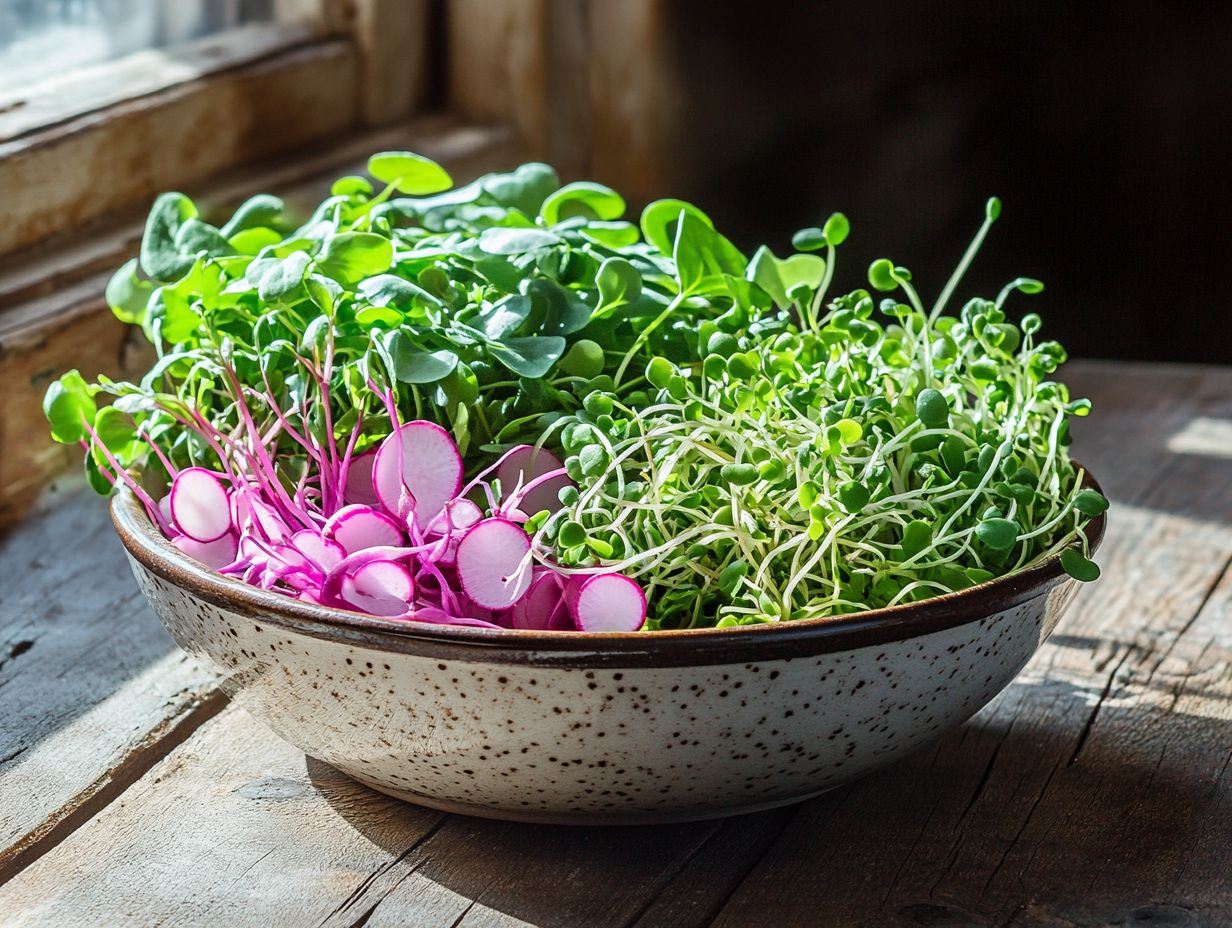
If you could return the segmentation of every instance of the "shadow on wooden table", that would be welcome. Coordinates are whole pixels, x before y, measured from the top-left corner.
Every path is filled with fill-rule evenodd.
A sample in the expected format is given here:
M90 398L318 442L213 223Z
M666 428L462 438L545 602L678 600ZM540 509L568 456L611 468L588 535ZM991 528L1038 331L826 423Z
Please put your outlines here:
M1054 680L1017 685L971 724L884 771L794 808L712 822L665 826L594 828L546 827L446 816L411 848L390 838L388 817L399 805L347 779L322 761L307 760L308 775L329 804L358 831L403 859L418 882L400 881L364 903L389 915L422 906L424 894L446 890L541 928L587 925L812 925L823 910L826 925L1035 925L1056 917L1078 924L1189 924L1187 912L1232 914L1232 899L1212 897L1232 816L1215 785L1232 743L1232 721L1203 715L1204 700L1214 699L1195 676L1194 685L1163 678L1143 692L1097 691Z

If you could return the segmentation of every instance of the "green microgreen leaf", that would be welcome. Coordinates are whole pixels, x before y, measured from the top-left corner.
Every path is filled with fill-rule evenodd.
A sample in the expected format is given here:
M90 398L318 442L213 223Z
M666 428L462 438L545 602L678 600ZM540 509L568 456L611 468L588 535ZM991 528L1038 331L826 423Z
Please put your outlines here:
M452 185L452 180L447 172L436 162L411 152L383 152L370 157L368 163L368 174L385 184L391 185L403 193L410 195L426 195L448 190Z
M617 192L600 184L585 181L571 183L550 194L544 201L540 209L540 216L546 224L553 225L563 220L579 217L589 220L611 221L619 219L625 212L625 201Z
M389 269L393 262L393 247L389 239L379 234L367 232L347 232L334 236L328 240L316 262L317 269L322 274L335 280L345 287L351 287L364 279Z

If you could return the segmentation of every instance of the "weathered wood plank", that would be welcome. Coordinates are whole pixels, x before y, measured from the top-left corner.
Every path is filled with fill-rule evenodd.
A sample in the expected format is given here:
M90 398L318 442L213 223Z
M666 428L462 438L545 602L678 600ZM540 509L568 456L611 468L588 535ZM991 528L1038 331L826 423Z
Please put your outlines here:
M0 686L0 881L54 844L79 823L116 796L222 704L210 674L180 653L137 591L106 516L104 503L79 482L49 496L21 529L0 538Z
M753 828L766 837L783 814L658 828L571 829L528 826L449 816L397 802L355 784L323 764L304 757L237 709L227 709L152 769L116 802L0 889L0 908L14 925L146 925L160 920L187 928L225 923L236 926L421 926L427 928L533 925L625 926L645 913L695 853L712 862L726 853L725 842ZM152 869L160 874L156 886L147 886Z
M687 117L683 101L683 84L675 69L676 58L669 45L667 15L671 4L658 0L623 0L619 3L588 0L590 117L591 121L590 172L638 203L663 195L670 184L673 158L668 155L678 143L677 131Z
M551 162L565 178L589 177L614 186L636 205L663 194L666 160L662 153L671 149L682 110L680 83L672 67L663 0L450 0L447 6L449 29L448 81L451 106L473 120L511 122L530 156Z
M446 5L448 46L447 77L450 107L476 123L510 124L531 157L547 158L549 77L548 18L549 0L450 0Z
M1138 924L1226 924L1232 917L1230 885L1210 875L1227 871L1232 783L1226 776L1232 742L1232 702L1229 698L1228 566L1232 556L1232 459L1170 453L1168 438L1183 426L1176 415L1151 416L1149 406L1158 400L1186 408L1184 416L1232 417L1232 371L1148 370L1142 378L1115 365L1081 370L1103 407L1076 439L1076 447L1116 500L1104 554L1105 580L1081 591L1053 638L1009 689L965 728L901 765L805 806L715 919L716 926L813 924L821 912L826 925L935 924L1016 926ZM1156 386L1169 380L1186 390L1166 390L1156 401Z
M360 54L360 90L363 121L369 126L385 126L406 118L422 100L426 91L428 76L431 9L427 0L359 0L353 3L355 20L353 32Z
M1077 448L1119 503L1103 558L1107 579L1083 591L1061 628L1016 684L962 731L890 770L798 808L715 824L598 831L536 828L439 816L396 804L347 784L322 765L304 760L232 710L209 723L79 831L0 890L0 910L18 913L16 924L145 923L157 915L183 925L216 923L456 926L517 925L757 926L766 925L1102 925L1117 923L1223 924L1232 912L1226 874L1232 736L1232 576L1232 458L1176 453L1169 439L1196 415L1232 417L1232 371L1081 366L1073 372L1099 403L1099 414L1081 427ZM135 905L128 900L154 861L167 884ZM235 797L293 794L298 812L283 814L285 802L254 810Z
M190 81L0 144L0 189L5 192L5 222L0 225L0 252L7 252L174 186L189 184L247 159L266 157L343 131L356 124L357 78L355 51L349 41L334 39L276 54L251 64Z
M302 44L315 37L315 29L305 24L260 23L248 25L174 48L139 51L117 60L70 69L27 87L16 88L0 93L0 142L5 142L123 102L163 91L187 81L202 79Z
M443 815L387 799L349 781L326 766L309 761L239 710L229 709L157 765L125 794L54 850L0 888L0 907L6 925L145 926L156 924L227 926L318 925L352 896L399 864L443 820Z

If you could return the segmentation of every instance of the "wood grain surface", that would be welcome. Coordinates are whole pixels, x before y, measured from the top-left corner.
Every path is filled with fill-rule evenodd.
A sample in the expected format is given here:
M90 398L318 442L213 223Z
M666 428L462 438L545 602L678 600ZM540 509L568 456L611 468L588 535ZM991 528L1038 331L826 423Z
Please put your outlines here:
M226 708L154 624L131 582L104 552L117 549L100 503L70 492L48 502L4 538L0 566L11 585L0 592L0 799L0 863L0 925L19 925L542 926L677 928L780 926L1040 926L1222 926L1232 924L1232 396L1232 369L1074 363L1065 372L1074 393L1092 396L1096 411L1075 427L1075 455L1097 474L1114 503L1099 583L1084 587L1054 634L1012 686L963 728L884 771L793 808L718 822L648 828L568 829L494 823L426 811L371 793L282 743L237 709ZM83 805L77 797L113 769L117 780ZM50 566L25 570L32 552L52 550ZM41 842L26 837L50 820L52 835ZM89 603L73 600L88 569Z

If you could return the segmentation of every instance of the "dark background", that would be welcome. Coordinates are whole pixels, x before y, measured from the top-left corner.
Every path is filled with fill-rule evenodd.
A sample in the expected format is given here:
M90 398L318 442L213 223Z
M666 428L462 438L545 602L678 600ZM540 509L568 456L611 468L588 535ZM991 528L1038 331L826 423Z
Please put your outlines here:
M1228 215L1232 197L1232 3L1023 4L958 2L915 6L860 3L740 3L671 0L668 43L681 88L679 150L663 152L672 194L696 201L741 246L764 241L785 250L792 231L841 209L851 220L852 236L840 252L837 287L860 287L869 260L884 255L911 269L926 304L939 290L982 218L986 196L1001 196L1005 209L959 296L988 295L1017 275L1039 277L1048 287L1041 296L1011 298L1009 312L1041 311L1047 334L1062 341L1074 356L1232 363L1232 242Z

